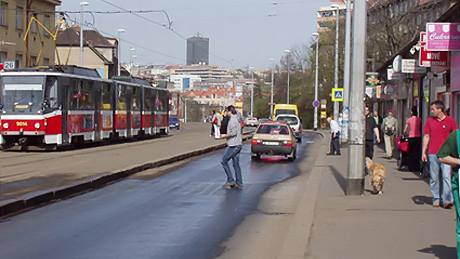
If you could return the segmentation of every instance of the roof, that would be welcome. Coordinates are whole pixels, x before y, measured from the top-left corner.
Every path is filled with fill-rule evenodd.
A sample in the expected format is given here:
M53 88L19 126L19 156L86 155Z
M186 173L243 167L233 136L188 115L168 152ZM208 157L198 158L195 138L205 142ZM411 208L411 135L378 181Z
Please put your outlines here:
M84 45L88 47L88 43L94 47L99 48L113 48L116 46L110 42L111 38L107 38L102 35L98 32L93 30L84 30L83 36L84 38ZM58 35L56 43L57 46L80 46L80 32L79 34L80 29L77 27L70 27L65 30L60 32Z

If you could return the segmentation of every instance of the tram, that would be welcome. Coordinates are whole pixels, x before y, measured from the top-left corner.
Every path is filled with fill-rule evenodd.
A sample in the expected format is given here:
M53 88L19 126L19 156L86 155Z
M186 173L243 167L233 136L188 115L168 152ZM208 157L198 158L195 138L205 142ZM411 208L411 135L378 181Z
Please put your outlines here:
M130 77L116 77L109 80L101 79L96 70L70 66L47 69L42 69L6 71L0 73L0 143L3 150L18 145L23 147L34 146L50 149L57 147L79 143L109 141L117 139L128 139L169 133L169 104L170 94L166 89L162 89L151 86L147 81Z

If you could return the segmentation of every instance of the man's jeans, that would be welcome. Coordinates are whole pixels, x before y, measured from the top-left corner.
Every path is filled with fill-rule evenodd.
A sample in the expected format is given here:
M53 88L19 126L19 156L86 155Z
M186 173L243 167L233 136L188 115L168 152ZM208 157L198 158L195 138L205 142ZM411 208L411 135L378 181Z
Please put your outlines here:
M224 169L227 176L227 183L234 183L235 181L232 173L228 164L228 163L231 159L233 163L233 167L235 172L236 182L238 185L242 185L242 180L241 169L239 163L239 156L242 149L242 148L241 144L237 146L230 146L225 149L224 155L221 163Z
M428 157L429 161L430 173L430 188L433 195L433 202L438 202L442 199L443 204L451 203L453 202L451 182L451 166L441 163L435 154L429 154ZM440 197L440 170L442 177L442 197Z

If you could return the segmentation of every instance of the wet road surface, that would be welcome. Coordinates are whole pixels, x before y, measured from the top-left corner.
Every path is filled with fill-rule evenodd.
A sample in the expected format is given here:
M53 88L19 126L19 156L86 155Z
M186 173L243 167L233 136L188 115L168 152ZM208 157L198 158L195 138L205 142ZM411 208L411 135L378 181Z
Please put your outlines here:
M216 152L195 160L168 174L152 180L131 178L105 188L47 206L4 220L0 224L0 258L14 259L19 258L51 259L56 258L96 258L100 259L131 258L135 259L148 258L211 258L222 252L221 243L231 236L234 229L246 216L257 212L257 205L260 197L270 186L298 175L297 162L277 161L273 159L250 162L250 145L244 145L240 160L243 173L244 190L226 190L221 187L226 178L220 163L223 151ZM298 158L308 154L308 145L318 137L314 134L305 134L303 143L298 150Z

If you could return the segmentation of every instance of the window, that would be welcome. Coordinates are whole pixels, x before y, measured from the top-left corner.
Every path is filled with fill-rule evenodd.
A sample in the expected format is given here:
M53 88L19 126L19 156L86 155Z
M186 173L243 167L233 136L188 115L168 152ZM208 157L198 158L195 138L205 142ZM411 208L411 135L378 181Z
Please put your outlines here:
M46 106L45 107L45 111L48 112L53 111L59 109L58 88L58 81L56 78L52 77L48 77L47 80L45 91L45 102Z
M24 28L24 18L23 13L24 15L24 9L21 7L17 7L16 10L16 29L19 30L23 30Z
M113 101L112 94L112 87L110 84L106 83L104 83L102 87L102 105L101 109L104 110L112 110L112 99Z
M86 81L82 80L83 81L78 81L78 84L73 85L69 90L70 100L69 105L69 109L74 110L87 110L94 109L95 107L95 102L93 93L90 81Z
M38 31L38 27L37 22L33 21L35 22L32 22L31 28L31 32L33 33L37 33ZM38 20L40 20L38 16L38 15L34 17Z
M4 63L6 61L7 57L7 52L0 52L0 63Z
M44 58L43 61L43 65L45 66L49 66L50 62L50 59L48 58Z
M19 68L23 66L23 55L21 54L17 54L15 58L16 64L18 68Z
M133 87L133 95L132 99L133 103L132 104L133 111L140 111L141 107L141 97L140 99L141 89L138 87Z
M37 57L35 56L31 56L31 66L37 66L38 65L37 61Z
M1 1L0 4L0 26L7 26L7 22L8 18L7 17L8 11L7 13L8 5L6 2Z

